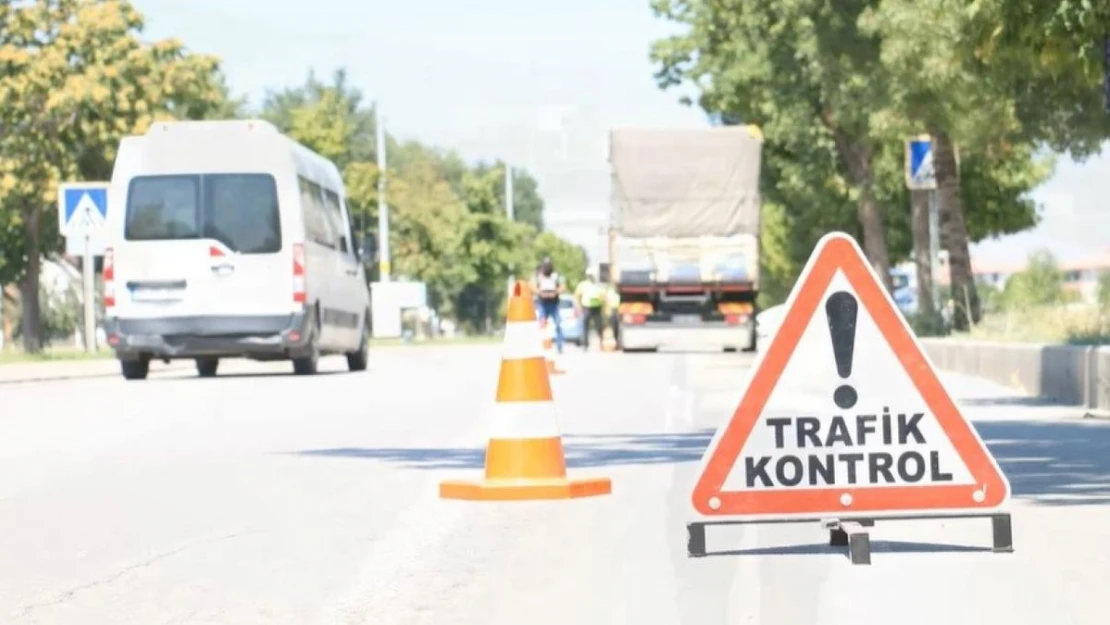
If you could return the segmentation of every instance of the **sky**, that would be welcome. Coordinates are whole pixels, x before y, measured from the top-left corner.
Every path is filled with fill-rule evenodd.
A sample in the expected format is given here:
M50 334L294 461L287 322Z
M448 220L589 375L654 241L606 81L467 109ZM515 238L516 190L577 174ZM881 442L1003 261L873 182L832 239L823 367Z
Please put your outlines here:
M608 217L607 129L616 126L707 127L703 112L677 103L681 92L658 89L649 57L650 42L674 32L674 26L653 16L648 0L404 0L299 0L134 0L147 19L146 38L179 37L192 51L219 55L234 91L259 104L267 90L302 84L311 69L325 77L341 66L347 69L349 81L369 99L380 101L390 134L460 151L467 159L504 159L528 169L539 180L550 228L584 246L596 262L602 251L599 229ZM1043 206L1042 224L1032 231L976 245L971 252L977 261L996 263L1021 262L1033 249L1048 248L1066 261L1110 248L1110 149L1099 156L1079 165L1062 158L1052 179L1034 193Z

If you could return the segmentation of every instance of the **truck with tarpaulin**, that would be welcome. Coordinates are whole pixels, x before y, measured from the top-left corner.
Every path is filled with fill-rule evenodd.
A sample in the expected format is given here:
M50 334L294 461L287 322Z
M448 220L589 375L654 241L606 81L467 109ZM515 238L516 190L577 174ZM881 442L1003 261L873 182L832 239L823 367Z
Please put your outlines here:
M619 295L620 346L623 351L704 347L748 351L756 349L756 300L759 290L760 250L760 176L762 135L754 125L696 129L614 129L610 131L611 209L608 237L610 280Z

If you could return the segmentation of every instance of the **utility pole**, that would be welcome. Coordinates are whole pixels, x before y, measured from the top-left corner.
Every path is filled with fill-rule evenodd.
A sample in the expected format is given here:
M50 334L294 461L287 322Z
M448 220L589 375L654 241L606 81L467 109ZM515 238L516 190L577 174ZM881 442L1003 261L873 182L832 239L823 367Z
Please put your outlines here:
M504 183L505 187L504 193L505 197L506 216L512 222L515 218L513 200L513 169L510 163L506 163L505 170L505 179Z
M380 103L375 103L377 146L377 163L379 172L378 189L378 204L379 254L380 282L390 282L389 212L386 196L386 154L385 123Z
M512 167L510 163L506 162L505 167L504 194L504 201L507 219L511 222L514 221L513 192L512 177ZM509 275L507 287L508 292L511 297L516 280L515 276L511 274Z

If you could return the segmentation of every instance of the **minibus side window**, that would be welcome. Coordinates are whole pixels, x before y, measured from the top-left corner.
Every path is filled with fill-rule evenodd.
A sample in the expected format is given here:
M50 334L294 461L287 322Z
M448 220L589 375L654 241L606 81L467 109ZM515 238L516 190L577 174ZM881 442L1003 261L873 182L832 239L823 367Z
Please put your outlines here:
M282 245L281 226L275 178L268 174L213 174L205 176L204 237L218 240L233 251L245 254L262 254L280 252Z

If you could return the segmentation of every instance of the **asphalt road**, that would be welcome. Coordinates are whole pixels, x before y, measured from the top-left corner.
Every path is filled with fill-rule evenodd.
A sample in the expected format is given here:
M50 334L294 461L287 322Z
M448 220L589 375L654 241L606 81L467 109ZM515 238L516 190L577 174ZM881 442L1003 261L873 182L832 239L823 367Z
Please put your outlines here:
M495 346L379 349L367 373L342 373L342 360L327 361L334 374L293 378L287 364L227 363L219 378L199 380L187 369L166 369L139 383L104 377L0 385L0 622L16 624L265 624L358 623L483 625L548 624L810 625L815 624L1105 624L1104 585L1110 571L1110 422L1079 419L1075 411L1038 404L989 383L945 377L1000 460L1014 487L1015 554L992 554L988 520L882 522L873 530L873 566L853 566L818 527L801 525L717 528L709 534L710 558L687 559L684 524L693 518L688 499L699 459L714 429L734 409L747 374L744 354L569 354L554 387L573 474L611 476L612 496L568 502L497 504L438 500L437 481L481 474L485 410L492 400L499 354Z

